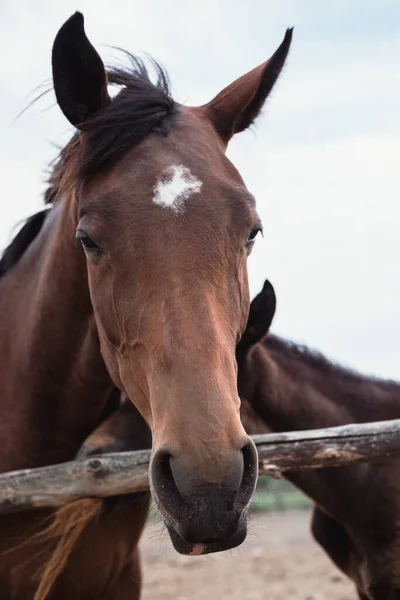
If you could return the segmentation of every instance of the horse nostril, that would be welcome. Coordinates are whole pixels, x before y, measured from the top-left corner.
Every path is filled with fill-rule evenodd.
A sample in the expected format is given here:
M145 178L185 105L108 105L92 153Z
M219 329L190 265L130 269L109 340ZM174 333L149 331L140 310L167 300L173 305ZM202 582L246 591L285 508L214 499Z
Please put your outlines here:
M230 453L226 452L225 462L216 466L208 461L203 465L203 472L201 476L190 454L175 454L168 452L166 448L156 450L153 456L151 466L151 480L153 496L160 511L167 520L174 523L183 537L195 541L220 537L220 531L224 530L225 534L237 525L237 520L249 503L256 484L258 469L257 453L254 444L249 438L245 438L246 443L240 450L232 448Z
M254 443L250 440L245 446L243 446L241 451L243 456L243 474L241 484L241 489L246 488L250 488L254 489L257 480L258 470L258 456L256 448Z
M171 467L172 456L169 452L161 450L157 450L153 457L151 465L151 475L152 485L159 502L166 506L174 505L177 509L183 506L184 502L174 479Z
M155 455L152 464L152 475L157 481L159 485L164 485L169 482L172 477L170 462L172 455L167 452L159 451Z

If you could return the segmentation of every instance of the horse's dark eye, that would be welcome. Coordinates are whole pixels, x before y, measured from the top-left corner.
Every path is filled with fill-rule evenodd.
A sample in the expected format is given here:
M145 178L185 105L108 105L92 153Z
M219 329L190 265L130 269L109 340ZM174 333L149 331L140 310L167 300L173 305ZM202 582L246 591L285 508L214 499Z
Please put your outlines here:
M90 238L85 232L81 230L77 230L76 235L76 240L80 242L87 253L91 255L97 256L101 254L102 250L99 245Z
M250 247L255 241L257 234L263 231L262 230L261 227L257 226L252 229L245 243L246 248L247 247Z

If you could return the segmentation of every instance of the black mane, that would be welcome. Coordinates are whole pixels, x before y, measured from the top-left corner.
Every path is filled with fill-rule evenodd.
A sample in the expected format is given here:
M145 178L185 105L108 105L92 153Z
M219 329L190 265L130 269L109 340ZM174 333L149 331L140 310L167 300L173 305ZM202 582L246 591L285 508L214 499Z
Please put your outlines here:
M151 63L156 75L155 83L152 82L148 69L141 59L123 51L130 61L130 67L111 67L107 69L108 83L121 89L112 99L109 105L91 118L81 127L83 143L79 144L79 137L76 133L69 144L61 151L50 179L50 187L46 193L46 201L54 201L65 169L71 159L75 161L74 175L81 181L89 178L117 162L125 153L152 132L157 132L163 136L168 135L172 118L178 113L178 105L171 96L169 79L165 70L156 62L152 60ZM74 157L79 152L78 158Z
M326 375L327 378L332 378L336 380L343 380L352 381L356 383L369 382L373 382L388 388L398 388L399 384L392 380L386 380L371 376L366 376L329 360L322 353L312 350L305 345L301 345L272 334L268 334L264 339L264 343L268 350L278 353L288 359L302 365L306 365Z
M33 240L35 239L41 229L50 209L46 208L28 218L20 230L8 246L4 251L0 260L0 278L15 265L19 260Z
M154 84L148 70L141 59L123 51L130 61L130 67L111 67L107 69L108 80L110 85L121 88L106 108L86 122L82 129L84 133L84 143L75 135L61 152L54 163L49 180L49 186L45 193L46 204L56 201L61 182L70 162L74 161L73 174L79 180L84 180L115 163L129 149L153 132L157 132L163 136L168 135L171 121L178 111L178 105L171 96L169 79L165 70L155 61L151 61L156 77ZM50 209L46 208L28 218L13 240L4 251L0 260L0 278L15 265L41 229Z

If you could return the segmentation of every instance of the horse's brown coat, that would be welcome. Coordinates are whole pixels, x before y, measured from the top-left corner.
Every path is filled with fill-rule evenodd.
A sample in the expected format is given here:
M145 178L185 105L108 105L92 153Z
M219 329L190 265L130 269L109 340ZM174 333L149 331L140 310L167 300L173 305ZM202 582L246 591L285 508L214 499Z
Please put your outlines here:
M271 323L275 306L272 287L267 282L264 289L251 305L248 328L238 349L239 371L239 391L244 409L243 422L248 432L300 430L400 418L400 387L398 383L365 377L333 364L322 356L272 335L263 336ZM354 581L362 599L381 600L394 600L400 598L400 461L394 460L386 464L362 464L349 467L300 472L287 475L289 479L315 502L312 524L312 533L338 567ZM257 423L253 422L252 411L257 415Z
M175 460L175 472L186 485L186 474L193 473L184 497L178 499L184 511L175 511L173 527L179 530L189 509L197 508L196 532L182 532L181 549L187 551L200 539L206 552L238 545L245 534L245 508L254 487L254 450L240 423L234 348L246 321L249 304L246 261L251 245L251 230L259 226L253 199L224 153L228 135L220 136L216 123L231 124L231 134L252 124L281 69L289 49L291 32L269 63L226 92L227 112L223 109L224 101L197 108L178 107L162 89L152 85L140 69L130 74L108 74L112 82L124 81L122 93L110 102L103 65L84 33L82 15L76 14L60 29L53 51L54 82L59 105L79 131L61 154L47 197L54 204L41 230L15 265L0 277L1 471L38 466L73 459L86 437L91 434L108 411L107 404L115 384L128 393L152 428L156 450ZM147 512L148 496L129 499L122 512L108 511L87 525L51 593L53 600L98 598L118 600L136 599L141 591L137 543ZM53 511L34 511L0 518L0 598L23 600L33 597L38 569L47 562L54 546L53 541L33 538ZM153 186L169 165L184 162L202 181L202 189L180 221L151 201ZM173 493L168 505L166 498L158 502L167 519L174 508ZM219 518L222 526L211 542L202 539ZM77 226L88 257L74 241ZM90 243L101 245L102 253L90 252ZM242 519L239 534L231 535L238 519ZM248 475L243 487L240 477L247 467ZM247 464L241 456L243 445L247 452ZM240 495L235 487L239 478Z

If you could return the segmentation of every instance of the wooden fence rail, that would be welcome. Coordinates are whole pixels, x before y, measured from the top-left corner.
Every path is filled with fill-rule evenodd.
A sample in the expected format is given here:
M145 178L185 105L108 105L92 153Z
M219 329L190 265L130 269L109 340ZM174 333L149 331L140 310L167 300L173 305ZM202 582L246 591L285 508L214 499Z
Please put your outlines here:
M85 497L102 497L148 490L148 470L150 451L138 451L107 454L80 461L73 461L40 468L15 471L0 475L0 514L37 507L59 507L73 500ZM319 468L342 467L361 462L378 462L390 459L400 458L400 419L396 420L344 426L332 428L252 436L259 453L259 474L274 477L281 477L285 472Z

